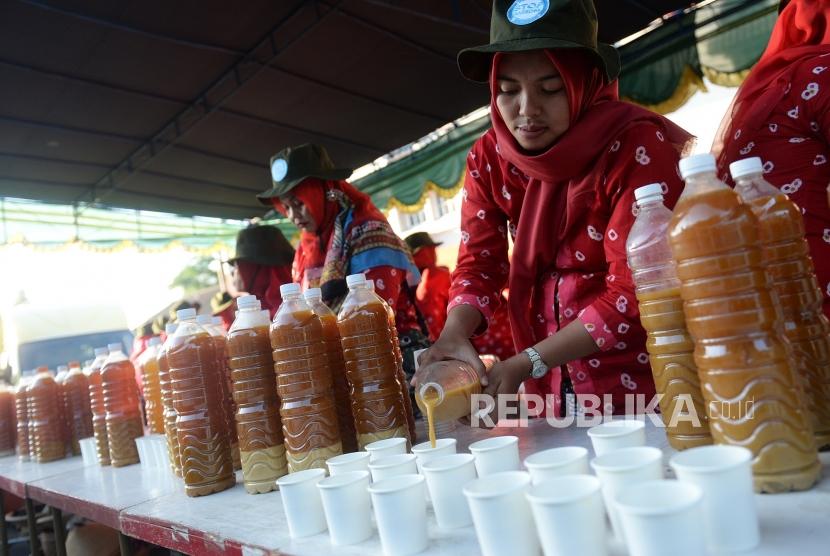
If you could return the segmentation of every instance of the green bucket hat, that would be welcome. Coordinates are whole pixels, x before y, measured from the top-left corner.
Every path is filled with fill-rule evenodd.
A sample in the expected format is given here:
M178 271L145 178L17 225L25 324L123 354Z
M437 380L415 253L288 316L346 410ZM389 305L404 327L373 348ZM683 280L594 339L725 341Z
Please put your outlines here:
M435 242L427 232L416 232L406 237L404 240L412 253L414 254L418 249L431 246L434 247L440 246L443 242Z
M294 249L278 228L274 226L261 225L263 226L253 226L240 230L237 235L235 255L228 262L234 265L237 261L242 260L268 266L281 266L292 263L294 256Z
M219 291L213 296L210 301L212 313L215 316L220 314L233 304L235 300L228 292L223 292Z
M619 55L613 46L597 42L597 16L593 0L494 0L491 20L490 43L462 50L457 57L459 69L464 76L472 81L488 82L492 56L498 52L514 52L544 49L578 48L592 52L597 58L609 82L616 78L620 71Z
M311 177L327 180L342 180L347 178L352 174L352 169L336 168L325 148L315 144L305 144L295 147L288 147L271 157L270 164L272 187L266 191L256 196L263 204L270 205L269 199L283 195L298 185L305 179Z

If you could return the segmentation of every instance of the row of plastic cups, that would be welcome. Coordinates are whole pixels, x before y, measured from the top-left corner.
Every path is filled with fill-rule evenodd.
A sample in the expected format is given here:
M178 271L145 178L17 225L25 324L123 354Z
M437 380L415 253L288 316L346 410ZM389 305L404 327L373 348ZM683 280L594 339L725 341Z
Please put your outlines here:
M154 435L148 435L135 438L135 442L139 456L140 464L143 469L148 470L169 470L169 461L167 443L164 435Z

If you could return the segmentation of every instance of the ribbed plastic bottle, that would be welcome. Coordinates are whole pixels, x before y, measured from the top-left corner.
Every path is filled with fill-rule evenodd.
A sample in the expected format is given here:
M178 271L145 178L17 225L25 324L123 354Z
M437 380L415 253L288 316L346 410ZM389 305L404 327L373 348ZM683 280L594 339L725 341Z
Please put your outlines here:
M366 280L363 274L347 275L348 293L338 315L338 323L344 354L346 372L351 388L351 399L359 450L375 441L395 437L408 438L408 427L401 385L398 380L397 359L394 347L395 343L389 328L387 310L378 297L365 286Z
M28 404L30 420L30 454L33 453L35 461L43 463L64 458L66 454L66 447L63 436L59 408L61 404L59 386L48 370L38 372L28 389Z
M695 358L710 419L710 429L715 443L745 446L753 452L753 473L756 491L779 492L809 489L819 479L820 469L809 414L803 404L804 396L792 364L791 351L782 336L779 325L781 311L764 267L757 219L749 206L741 202L736 192L717 179L714 157L707 154L681 159L680 168L686 187L675 208L668 235L676 263L688 329L695 343Z
M107 344L109 353L101 369L101 385L106 416L107 434L109 442L109 452L111 464L115 467L119 467L139 463L139 458L135 438L143 436L143 421L141 413L138 386L135 379L136 373L133 365L124 353L120 343Z
M14 394L10 388L4 386L0 386L0 456L6 456L14 454L16 434L15 423L15 399Z
M149 342L148 347L141 355L139 359L139 366L141 366L143 391L145 404L145 414L149 430L153 434L164 434L164 408L161 398L161 390L159 378L158 353L161 347L161 337L152 337Z
M19 382L15 391L15 407L17 427L17 441L16 439L18 457L27 462L30 458L29 439L28 388L30 381L23 377Z
M177 327L177 323L167 323L165 327L166 340L160 348L157 359L159 370L159 380L162 403L164 408L164 429L168 447L168 454L170 461L171 469L176 476L182 477L181 460L176 425L176 413L173 405L172 390L167 353L172 342L172 337Z
M276 480L288 473L287 462L275 383L273 363L269 333L270 321L268 312L261 310L261 305L255 296L247 295L237 298L238 314L228 333L227 349L236 411L235 420L239 443L244 484L246 491L252 494L265 493L276 489Z
M224 375L218 363L214 340L206 330L197 324L195 309L177 310L178 326L167 349L167 356L171 380L173 405L176 412L176 427L186 494L191 497L206 495L228 489L235 484L225 406L223 385Z
M640 319L648 335L646 344L657 392L661 396L659 404L669 443L678 450L712 443L707 414L693 353L694 345L686 327L679 281L668 238L668 229L673 213L664 206L661 184L651 184L634 190L638 213L629 233L626 248L639 305Z
M94 349L95 358L90 367L88 376L90 403L93 416L93 430L96 443L97 452L99 463L103 466L111 465L109 443L106 421L106 410L104 404L101 376L101 369L109 353L107 348L103 347Z
M87 377L82 373L80 363L75 361L69 363L69 369L61 386L64 414L67 421L69 433L69 444L72 455L81 455L79 440L94 436L91 407L89 395L89 383Z
M205 329L213 337L217 360L217 365L220 369L224 378L222 382L224 406L227 423L227 428L231 444L231 452L234 470L241 470L238 439L234 420L235 410L232 393L231 379L227 359L227 340L225 331L223 327L215 325L213 317L209 315L199 315L196 322Z
M358 449L353 417L351 407L348 381L345 372L345 365L336 314L323 302L321 290L317 288L310 288L304 292L304 298L312 310L319 318L322 324L326 353L332 374L333 386L341 440L344 453L354 452Z
M406 377L403 365L403 357L400 348L400 340L397 332L395 311L387 301L376 293L374 281L366 279L366 286L383 304L387 310L389 330L393 340L397 370L397 379L401 388L401 393L403 398L408 429L408 436L411 446L416 438L415 421L411 396L409 386L409 381Z
M299 284L289 283L280 286L282 301L270 327L270 336L278 394L281 403L280 410L289 471L293 472L315 468L325 469L325 460L342 453L342 446L333 387L332 373L328 362L321 321L304 300Z
M71 450L71 430L69 420L66 414L66 410L63 392L63 384L68 372L68 365L60 365L56 367L56 373L53 378L58 386L59 405L58 408L58 418L61 428L60 432L67 451ZM47 366L44 370L49 371Z
M771 278L782 309L784 333L792 347L797 372L804 389L818 448L830 447L830 323L822 311L823 296L817 280L805 235L804 221L800 208L781 191L764 180L762 160L754 157L731 163L730 170L736 185L735 190L752 209L759 221L761 245L767 272Z

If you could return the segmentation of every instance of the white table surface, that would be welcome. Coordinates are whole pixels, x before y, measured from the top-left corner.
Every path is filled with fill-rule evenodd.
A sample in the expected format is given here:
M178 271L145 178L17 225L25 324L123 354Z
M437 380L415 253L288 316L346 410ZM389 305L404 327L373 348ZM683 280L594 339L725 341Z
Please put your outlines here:
M30 461L24 461L15 455L0 458L0 489L22 497L26 497L26 483L65 473L82 469L84 465L82 458L78 456L46 463L38 463Z

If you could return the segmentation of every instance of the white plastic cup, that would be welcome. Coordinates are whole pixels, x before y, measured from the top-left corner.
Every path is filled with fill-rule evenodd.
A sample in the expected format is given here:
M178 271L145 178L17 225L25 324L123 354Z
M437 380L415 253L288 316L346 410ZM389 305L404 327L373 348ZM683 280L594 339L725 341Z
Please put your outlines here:
M616 450L629 447L644 446L646 442L644 421L633 419L610 421L591 428L587 431L596 455L601 456Z
M754 493L751 464L752 454L750 450L737 446L716 445L693 448L675 455L671 458L670 463L680 481L696 485L703 492L702 512L708 548L714 552L746 551L760 544L759 524Z
M615 496L615 502L625 534L630 556L664 556L668 554L675 556L700 556L706 554L704 535L699 534L703 526L701 506L703 496L700 488L692 484L674 480L659 480L643 482L622 488Z
M601 483L603 499L616 537L621 541L626 541L614 501L616 495L623 487L643 482L663 479L662 453L658 448L641 446L621 449L595 458L591 462L591 466Z
M516 471L520 469L520 463L518 447L518 438L514 436L499 436L485 439L469 445L469 450L475 457L475 464L478 476L483 477L491 474L509 471Z
M406 454L406 445L407 441L405 438L395 437L374 442L366 445L365 449L370 455L370 462L378 458L393 455L402 454Z
M339 546L359 543L367 539L372 535L371 510L370 496L367 489L371 483L368 471L358 471L342 472L337 475L325 478L316 484L320 494L331 541L333 545Z
M568 446L540 451L526 458L523 463L530 473L533 484L538 485L548 479L559 477L565 475L574 475L589 474L588 451L585 447Z
M528 473L520 471L498 472L475 480L463 487L463 492L468 502L478 540L483 556L502 556L508 554L512 556L539 556L540 546L529 502L526 497L531 481Z
M150 438L146 436L141 436L134 439L139 457L141 467L146 470L153 469L155 464L155 459L153 453L153 449Z
M79 442L83 462L85 466L99 465L99 459L98 461L96 441L94 437L90 437L88 438L80 439Z
M429 441L418 444L412 447L412 453L417 456L417 465L420 473L423 465L423 464L432 460L457 453L457 440L454 438L442 438L436 440L436 445L433 449Z
M424 463L421 470L425 478L438 526L444 529L453 529L468 526L473 523L467 502L463 493L463 487L472 481L476 479L475 458L470 454L452 454L437 458Z
M408 474L418 474L415 454L397 454L389 456L380 457L369 463L369 469L371 472L373 482L377 482L387 478Z
M294 538L300 538L320 533L326 530L326 520L320 494L317 485L326 475L325 469L309 469L284 475L276 481L279 488L290 534Z
M543 483L534 486L527 495L529 500L545 556L607 556L606 526L600 481L595 477L588 475L563 475L558 477L546 479Z
M417 474L408 474L385 479L375 483L368 487L372 502L382 548L386 556L406 556L418 553L426 549L428 543L426 519L426 504L424 492L424 477Z
M368 466L371 455L367 452L352 452L329 458L326 462L330 475L333 476L343 473L355 471L369 471Z

